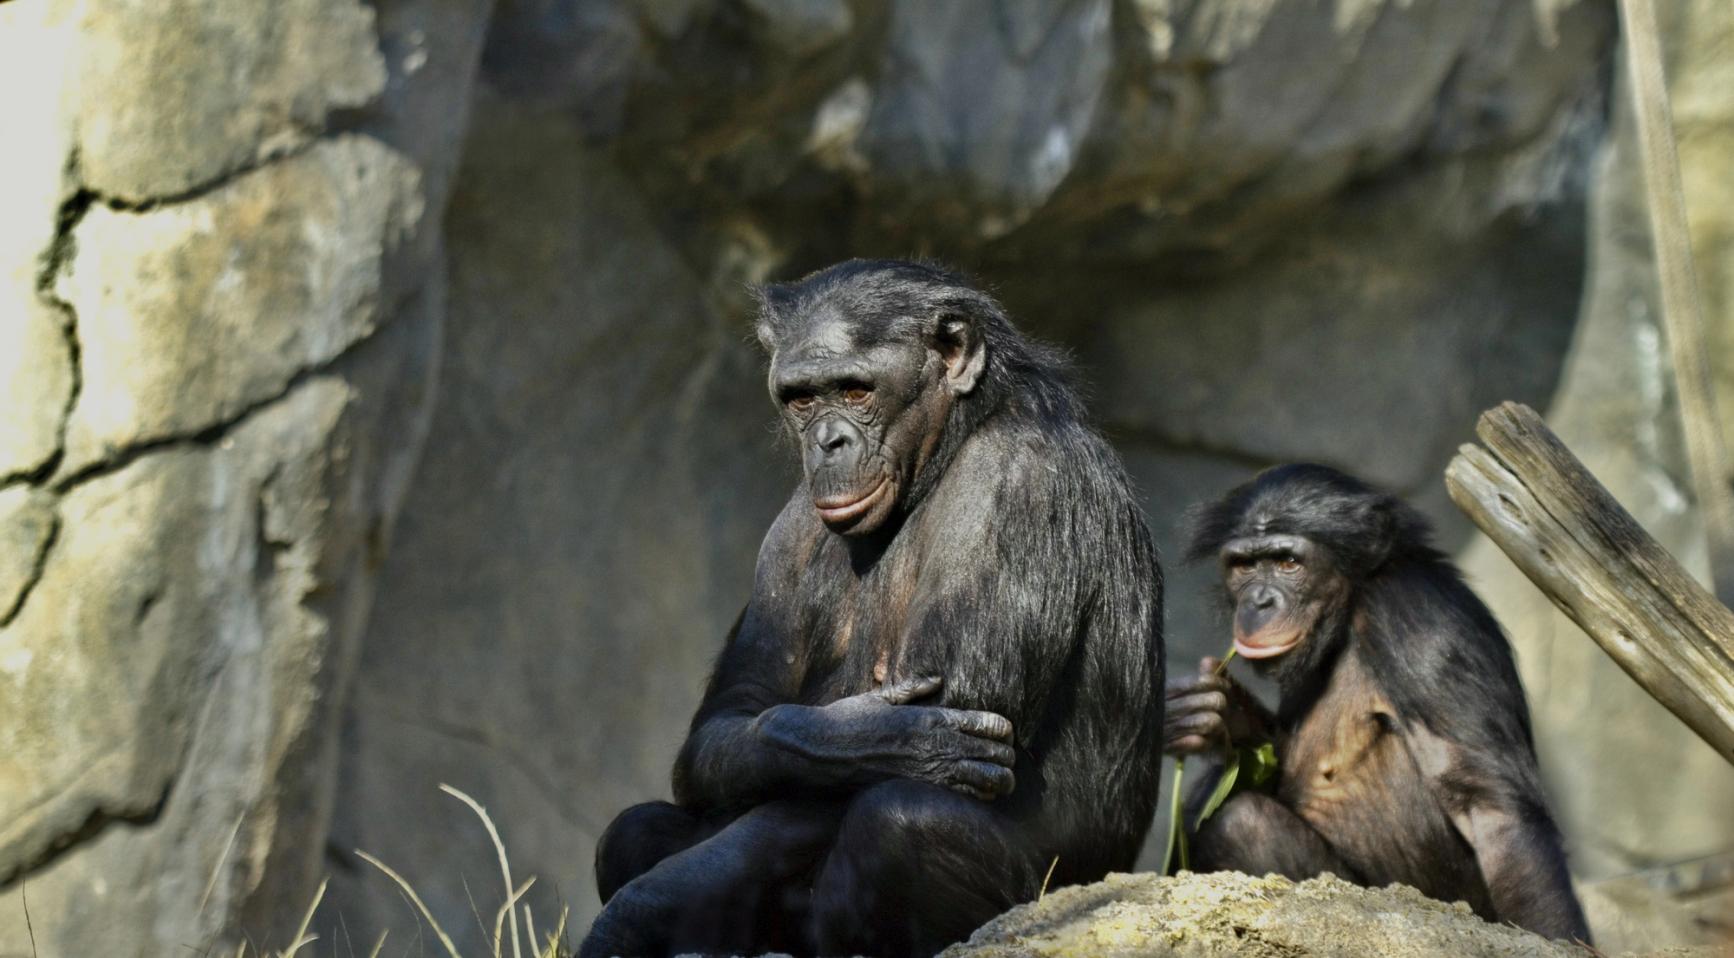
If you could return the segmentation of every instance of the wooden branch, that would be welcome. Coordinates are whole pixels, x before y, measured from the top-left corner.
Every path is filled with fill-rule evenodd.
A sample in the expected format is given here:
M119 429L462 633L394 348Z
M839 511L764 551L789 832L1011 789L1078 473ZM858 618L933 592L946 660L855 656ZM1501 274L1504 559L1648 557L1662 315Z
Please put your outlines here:
M1476 429L1487 449L1465 444L1447 468L1445 483L1453 500L1559 608L1581 626L1640 685L1734 764L1734 614L1699 584L1631 517L1529 407L1507 402L1483 414Z
M1631 86L1661 298L1661 317L1673 369L1690 478L1706 528L1715 593L1725 602L1734 603L1734 498L1701 315L1680 170L1665 79L1661 42L1652 0L1619 0Z

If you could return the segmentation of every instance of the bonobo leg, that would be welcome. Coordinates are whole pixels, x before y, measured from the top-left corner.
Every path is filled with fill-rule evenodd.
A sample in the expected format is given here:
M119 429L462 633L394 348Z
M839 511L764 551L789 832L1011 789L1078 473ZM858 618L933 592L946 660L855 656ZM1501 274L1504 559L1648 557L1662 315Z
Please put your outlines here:
M973 930L1014 905L1036 898L1048 862L993 805L937 786L906 780L893 780L860 792L849 804L837 840L813 887L812 920L817 949L820 955L928 956L969 935Z
M1265 794L1246 792L1233 796L1212 815L1192 838L1192 859L1197 872L1229 870L1255 875L1274 873L1299 881L1328 871L1353 882L1361 878L1311 825L1279 801Z
M597 891L603 904L607 903L622 886L648 871L664 859L688 848L715 833L721 826L705 822L688 810L667 802L648 802L626 809L610 824L598 842L594 870Z
M798 945L805 915L799 890L833 842L842 808L836 803L780 801L755 807L696 844L666 857L618 888L593 924L578 953L579 958L614 956L656 956L688 952L755 953ZM598 873L609 869L611 879L630 871L639 860L606 849L630 836L624 832L603 843L607 862L599 858ZM661 810L641 814L652 825L670 825L673 816Z

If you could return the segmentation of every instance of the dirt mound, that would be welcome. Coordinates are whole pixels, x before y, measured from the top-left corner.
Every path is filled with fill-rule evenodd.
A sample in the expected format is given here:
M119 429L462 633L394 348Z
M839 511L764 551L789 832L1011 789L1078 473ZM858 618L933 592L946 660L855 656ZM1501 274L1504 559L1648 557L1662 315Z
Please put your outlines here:
M1150 874L1116 874L1097 884L1059 890L999 917L976 932L968 942L944 951L944 958L1009 958L1013 956L1182 956L1230 954L1276 958L1303 956L1452 956L1532 956L1549 958L1595 954L1580 946L1551 942L1515 928L1483 922L1463 904L1443 904L1402 885L1369 890L1329 876L1296 883L1277 877L1256 878L1231 872L1205 875L1185 873L1171 879Z

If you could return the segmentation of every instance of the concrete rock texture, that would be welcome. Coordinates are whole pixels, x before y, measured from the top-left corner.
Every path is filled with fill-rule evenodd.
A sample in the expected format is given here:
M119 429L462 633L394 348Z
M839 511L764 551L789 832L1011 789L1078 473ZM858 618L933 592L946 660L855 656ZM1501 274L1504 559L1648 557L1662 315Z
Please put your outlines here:
M1182 508L1269 463L1311 457L1358 471L1416 498L1463 544L1438 473L1480 409L1510 397L1543 406L1611 388L1657 399L1639 411L1583 407L1579 436L1667 420L1665 371L1596 324L1649 296L1640 248L1606 239L1607 210L1637 195L1606 129L1616 27L1608 0L1075 0L982 4L863 0L79 0L0 3L0 104L10 133L0 181L0 884L0 955L29 949L10 891L27 887L42 954L138 955L285 943L322 873L334 882L314 925L325 945L416 924L393 888L351 854L360 846L399 868L466 947L484 940L471 913L497 908L487 835L436 785L451 782L487 805L545 923L568 902L576 929L595 911L588 861L599 829L624 805L658 795L711 658L747 591L755 548L793 476L773 436L744 286L856 255L932 255L968 268L995 287L1024 326L1075 351L1096 412L1128 460L1167 555ZM1537 704L1545 761L1561 787L1617 790L1633 814L1602 822L1587 802L1561 801L1581 861L1601 873L1734 844L1718 785L1656 796L1607 764L1615 727L1543 695ZM1680 60L1688 178L1717 291L1730 201L1708 167L1730 98L1709 55ZM1170 566L1169 648L1179 666L1226 643L1201 596L1202 572ZM1532 686L1565 689L1599 663L1561 655L1524 664ZM1729 296L1709 300L1720 336L1734 337ZM1539 617L1504 607L1520 642ZM1690 503L1667 499L1667 521L1689 524Z

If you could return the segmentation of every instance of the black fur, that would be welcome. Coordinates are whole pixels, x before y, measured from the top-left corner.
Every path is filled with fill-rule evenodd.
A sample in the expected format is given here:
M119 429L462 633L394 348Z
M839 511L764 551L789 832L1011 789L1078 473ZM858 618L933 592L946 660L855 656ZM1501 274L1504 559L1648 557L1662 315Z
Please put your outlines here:
M934 339L961 323L986 349L981 379L946 409L941 430L890 522L864 536L837 535L819 521L804 481L765 538L751 599L725 645L673 774L678 810L712 831L667 822L667 809L638 817L662 823L641 838L612 832L599 851L598 875L621 889L598 920L583 955L619 948L647 954L677 949L883 954L931 954L1008 906L1033 897L1051 863L1055 887L1130 868L1155 809L1161 726L1161 577L1149 535L1116 455L1087 423L1059 353L1022 337L996 301L950 272L915 263L853 261L761 293L760 336L773 355L821 326L842 321L850 332L846 360L888 344L908 349L913 362L935 363ZM899 744L966 713L1003 716L1015 731L1015 789L986 801L940 787L958 755ZM936 699L888 706L874 698L876 667L883 665L887 687L932 675L944 679ZM631 862L632 850L671 834L700 836L698 843L646 871ZM781 831L736 826L774 809L803 825ZM695 906L736 916L734 927L691 927ZM758 862L763 878L744 882L732 862Z

